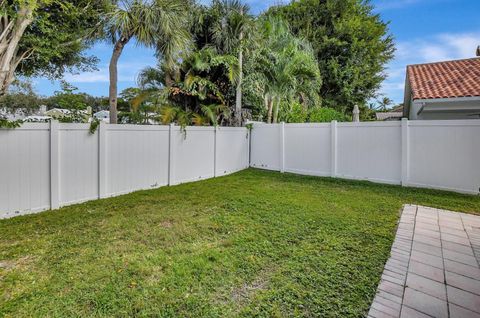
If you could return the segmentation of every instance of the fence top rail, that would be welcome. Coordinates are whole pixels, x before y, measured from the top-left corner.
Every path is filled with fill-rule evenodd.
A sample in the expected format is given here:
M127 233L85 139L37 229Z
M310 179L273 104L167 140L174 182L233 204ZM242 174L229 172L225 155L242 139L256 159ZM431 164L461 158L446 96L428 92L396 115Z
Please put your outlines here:
M61 130L88 130L90 126L90 124L88 123L59 123L58 129Z
M186 132L193 131L198 131L213 132L215 131L215 127L213 126L187 126L184 128ZM183 127L179 126L172 126L172 129L176 131L181 131Z
M167 131L169 130L169 126L165 125L141 125L123 124L117 125L109 124L105 124L105 126L106 130L111 131Z
M278 127L282 125L281 123L267 124L269 123L253 123L254 127L257 128L265 128L274 127Z
M478 119L468 119L464 120L416 120L408 121L408 125L411 126L480 126L480 120Z
M339 127L400 127L401 125L401 121L373 121L371 122L340 122L336 125Z
M5 128L0 128L0 131L7 131L26 130L49 130L50 128L50 124L48 123L24 123L19 127L11 129Z
M406 120L409 126L480 126L480 119L462 119L460 120ZM402 125L402 121L380 121L358 122L337 122L337 127L399 127ZM326 128L331 126L331 122L326 123L285 123L285 128L312 128L319 127ZM259 129L264 128L266 129L274 127L278 127L281 123L272 124L264 123L254 123L254 127Z
M233 131L231 132L238 131L244 131L248 128L244 127L230 127L222 126L218 126L215 128L219 131Z
M330 129L331 127L331 123L329 122L327 123L291 123L285 124L285 128L326 128Z

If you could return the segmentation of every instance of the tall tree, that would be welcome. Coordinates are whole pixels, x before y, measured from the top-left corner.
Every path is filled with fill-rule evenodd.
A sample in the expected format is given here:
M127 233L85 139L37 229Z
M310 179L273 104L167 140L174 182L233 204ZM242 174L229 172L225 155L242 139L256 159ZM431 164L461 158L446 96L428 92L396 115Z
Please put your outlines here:
M97 59L81 54L92 42L92 36L99 25L101 13L104 7L104 2L99 0L0 0L0 95L4 95L13 81L16 75L35 76L46 76L52 78L59 78L67 71L79 70L83 71L92 70Z
M193 123L197 125L218 124L225 124L230 118L230 110L225 103L225 96L229 91L229 87L234 84L238 77L238 61L235 55L222 55L217 53L215 47L205 47L199 51L187 52L181 55L181 62L178 66L178 75L173 79L172 85L165 85L165 64L161 64L156 68L148 67L142 70L138 77L138 83L142 90L132 101L132 105L147 102L160 106L160 112L161 122L165 124L175 121L180 124Z
M180 0L124 0L119 3L115 3L114 7L107 15L107 20L105 24L105 34L107 38L114 46L109 66L110 84L109 90L110 118L111 123L117 123L117 89L118 75L117 64L124 48L130 40L135 39L138 45L156 48L160 54L168 54L180 49L185 42L185 33L181 31L184 27L185 15L186 12L184 2Z
M279 18L275 17L267 17L260 20L258 24L259 43L256 48L252 53L249 80L254 80L261 87L260 91L262 95L267 113L267 123L277 122L281 104L283 102L291 103L301 100L305 102L306 97L313 93L310 88L321 85L320 74L316 60L310 45L308 42L293 35L290 30L286 22Z
M235 125L240 125L242 120L242 98L243 72L245 42L249 39L253 24L253 18L249 13L250 8L239 0L214 0L209 8L200 9L201 14L198 15L193 27L193 31L196 47L201 50L206 46L214 46L219 54L226 55L236 55L238 59L239 72L236 80L235 95L234 101L235 105L234 111L235 119L234 118Z
M213 25L213 37L217 48L224 54L237 54L239 69L238 78L236 82L235 99L235 125L241 125L242 119L242 93L244 44L245 36L248 32L251 18L249 14L249 7L238 0L216 0L213 5L213 10L218 10L220 14L220 19L217 19Z
M324 106L332 107L345 112L350 112L355 104L365 105L368 100L374 97L382 82L386 76L384 72L385 64L393 57L394 49L393 39L388 30L387 24L382 21L379 15L372 12L373 7L366 0L299 0L285 6L278 6L269 10L268 14L279 15L288 21L294 33L309 40L313 47L323 79L323 83L318 89Z

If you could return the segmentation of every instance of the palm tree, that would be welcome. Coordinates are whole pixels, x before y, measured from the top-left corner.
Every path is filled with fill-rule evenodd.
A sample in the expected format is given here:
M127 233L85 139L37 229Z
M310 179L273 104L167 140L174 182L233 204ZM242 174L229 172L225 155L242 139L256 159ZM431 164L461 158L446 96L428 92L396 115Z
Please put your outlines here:
M181 56L182 63L176 66L178 70L178 77L174 79L171 85L165 85L166 79L165 75L167 71L164 61L154 68L150 67L144 68L139 74L137 82L141 89L140 94L132 100L132 106L139 105L147 100L160 107L160 121L164 124L174 122L191 122L185 119L189 116L193 116L192 122L196 125L216 125L230 119L230 110L225 104L224 87L229 84L235 84L238 77L238 62L236 57L232 55L219 55L214 47L206 47L194 52L187 52Z
M377 110L378 109L381 111L387 111L389 107L393 102L390 98L386 96L382 96L381 99L377 100L378 104Z
M260 28L263 32L262 36L263 40L254 57L257 65L256 71L263 87L264 102L267 110L267 123L277 122L282 98L290 101L294 98L305 99L306 94L309 94L312 86L320 86L320 74L316 60L310 45L305 41L292 35L287 24L282 20L277 18L269 17L262 21Z
M185 3L181 0L122 0L120 1L115 1L111 11L107 13L104 29L104 33L106 37L114 46L109 66L110 84L109 90L110 120L111 123L117 123L117 87L118 75L117 64L124 48L130 40L135 39L138 45L142 45L156 48L159 54L164 54L172 56L174 51L180 47L186 42L185 37L186 32L182 31L185 14Z
M238 0L215 0L212 6L217 17L212 26L213 39L219 53L224 54L237 54L239 70L236 82L235 115L235 124L241 126L242 98L243 65L244 43L252 20L249 14L249 7Z

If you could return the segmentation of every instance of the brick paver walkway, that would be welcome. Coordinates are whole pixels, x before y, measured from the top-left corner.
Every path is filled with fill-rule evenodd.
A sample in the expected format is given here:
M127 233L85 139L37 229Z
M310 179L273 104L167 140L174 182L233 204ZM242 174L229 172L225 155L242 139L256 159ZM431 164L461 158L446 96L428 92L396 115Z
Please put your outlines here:
M480 317L480 216L459 213L419 206L406 205L403 210L395 239L391 251L391 255L385 266L381 281L375 298L369 312L369 317L381 318L386 317L466 317Z

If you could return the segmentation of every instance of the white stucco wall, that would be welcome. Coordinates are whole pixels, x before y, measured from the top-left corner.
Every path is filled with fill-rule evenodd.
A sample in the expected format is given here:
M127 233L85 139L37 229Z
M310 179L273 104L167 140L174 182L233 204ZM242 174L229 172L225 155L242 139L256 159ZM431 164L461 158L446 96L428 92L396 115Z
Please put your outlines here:
M416 100L412 102L409 117L410 120L433 120L466 119L480 119L480 98L472 98L470 99L449 99L427 100Z

